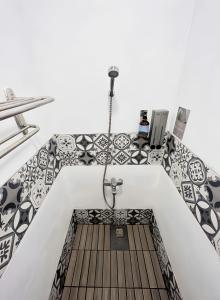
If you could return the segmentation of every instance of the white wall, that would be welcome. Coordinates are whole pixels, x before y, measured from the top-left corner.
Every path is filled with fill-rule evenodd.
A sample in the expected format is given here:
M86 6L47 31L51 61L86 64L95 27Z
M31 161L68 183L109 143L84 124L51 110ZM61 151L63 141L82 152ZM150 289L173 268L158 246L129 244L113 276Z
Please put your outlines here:
M129 132L137 131L140 109L165 108L171 109L176 98L177 88L193 11L193 0L119 0L106 1L98 0L67 0L63 1L4 0L0 1L0 34L1 38L0 57L0 89L6 86L12 87L19 96L49 95L56 97L56 102L25 114L27 121L40 125L41 131L33 140L0 161L1 172L0 184L9 178L36 150L42 144L54 133L62 133L103 132L107 130L107 116L108 112L107 97L109 86L109 80L107 76L107 68L114 64L120 67L120 75L116 83L117 96L114 103L113 116L113 131L118 132L122 131ZM1 122L0 137L5 136L15 128L13 119Z
M220 4L220 0L196 0L194 15L189 37L187 44L186 56L184 62L183 72L181 78L176 107L181 106L191 109L189 120L183 140L185 144L208 164L220 173L220 162L219 155L220 141L219 137L220 121L219 113L220 111L220 86L219 82L220 78L220 17L219 19Z
M184 300L220 300L220 287L219 283L220 269L219 257L198 223L177 191L171 180L161 166L125 166L111 166L107 177L115 176L124 178L123 193L117 197L117 208L153 208L156 219L173 269ZM100 184L102 180L103 167L97 166L85 167L79 166L77 167L67 167L62 169L41 208L24 237L0 281L0 299L9 300L44 300L48 298L59 258L62 248L73 208L105 208L102 198L102 190ZM19 275L15 270L19 270Z

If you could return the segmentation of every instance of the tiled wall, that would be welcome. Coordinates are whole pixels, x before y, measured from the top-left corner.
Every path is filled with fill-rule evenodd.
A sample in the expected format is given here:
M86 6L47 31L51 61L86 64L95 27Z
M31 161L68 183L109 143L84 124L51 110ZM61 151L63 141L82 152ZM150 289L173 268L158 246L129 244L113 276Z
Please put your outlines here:
M15 174L4 186L0 188L0 276L1 276L30 224L47 194L62 166L103 164L106 158L107 136L104 134L84 134L80 135L56 135L52 138L22 167ZM167 173L172 179L176 187L196 219L220 256L220 176L212 170L199 158L193 153L175 137L171 135L168 136L167 145L160 150L150 150L146 144L145 140L138 137L134 134L121 133L112 135L110 149L111 153L108 158L110 164L162 164Z
M71 254L73 242L75 234L76 228L76 224L74 220L74 213L73 213L68 230L64 244L62 252L57 268L50 295L49 300L60 300L62 295L64 285L67 272Z
M166 287L168 291L169 297L170 299L175 300L181 300L182 298L176 281L175 276L170 263L161 235L155 218L153 214L152 216L151 223L150 222L150 227L153 239L155 248L157 252L157 255L159 260L160 266Z
M70 228L68 232L67 236L73 236L73 232L74 224L76 229L77 224L115 224L119 225L132 224L146 224L150 225L151 230L160 265L164 280L169 296L170 300L180 300L182 299L177 285L176 280L169 261L155 218L151 209L118 209L113 211L108 209L90 209L88 210L84 209L79 210L74 210L72 219L70 224ZM72 239L70 238L66 238L61 257L59 261L53 284L49 300L59 300L61 299L70 256L69 253L71 251Z
M61 161L56 152L56 143L54 139L50 139L50 141L40 149L36 155L35 155L12 176L0 189L0 278L3 273L12 256L19 244L47 194L62 166Z
M1 276L24 235L51 187L62 166L103 164L106 158L107 136L104 134L83 134L81 135L55 135L32 158L14 174L14 176L0 188L0 276ZM108 158L110 164L161 164L163 156L164 149L158 150L150 150L143 138L137 138L136 134L119 133L121 134L111 134L110 154Z
M173 135L169 135L167 141L167 147L166 147L162 163L165 170L172 179L177 189L205 233L208 238L215 248L218 254L220 255L220 176L211 169L198 157L192 152Z

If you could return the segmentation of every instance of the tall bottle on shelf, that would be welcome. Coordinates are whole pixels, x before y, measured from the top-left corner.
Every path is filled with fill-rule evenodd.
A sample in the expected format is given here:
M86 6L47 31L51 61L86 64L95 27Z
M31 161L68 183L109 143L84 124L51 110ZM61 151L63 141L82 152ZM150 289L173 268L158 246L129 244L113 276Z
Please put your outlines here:
M149 135L150 127L147 117L147 110L141 110L140 114L140 118L139 129L138 136L144 138L144 139L148 140Z

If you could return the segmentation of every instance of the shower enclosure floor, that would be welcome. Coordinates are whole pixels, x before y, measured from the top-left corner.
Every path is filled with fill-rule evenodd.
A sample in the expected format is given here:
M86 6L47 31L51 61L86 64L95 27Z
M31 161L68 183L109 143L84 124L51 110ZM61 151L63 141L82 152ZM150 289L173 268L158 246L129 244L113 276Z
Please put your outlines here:
M128 250L111 250L111 225L78 225L74 241L63 293L62 300L97 300L102 299L111 300L124 300L128 299L141 300L168 300L168 296L166 291L157 256L148 225L127 225Z

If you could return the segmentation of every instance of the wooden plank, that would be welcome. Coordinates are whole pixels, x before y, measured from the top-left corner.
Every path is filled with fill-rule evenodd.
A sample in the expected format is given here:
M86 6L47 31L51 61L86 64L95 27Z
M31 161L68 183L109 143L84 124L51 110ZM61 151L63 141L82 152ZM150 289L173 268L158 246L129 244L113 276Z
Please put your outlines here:
M104 245L104 250L111 250L110 247L110 225L106 225L104 226L105 230Z
M135 247L135 243L134 238L132 225L127 225L128 235L129 244L129 248L130 250L134 250L136 249Z
M149 289L144 289L142 290L143 294L143 299L146 300L152 300L151 293Z
M110 300L110 296L111 296L110 292L110 288L103 288L102 295L102 299L105 300Z
M126 290L127 289L119 288L119 300L126 300L127 299L126 294Z
M144 229L146 237L148 244L149 250L155 250L155 249L152 237L150 232L149 225L144 225Z
M102 288L95 288L94 295L94 300L102 300Z
M99 230L98 225L93 225L93 233L92 246L92 250L97 250L98 240L98 228Z
M141 287L141 280L139 270L137 258L137 254L136 251L130 251L131 265L132 269L133 281L134 287L139 288Z
M65 282L65 286L71 286L75 267L77 255L77 250L73 250L71 254L71 256L69 264L67 273Z
M69 300L70 292L70 288L68 287L64 287L64 289L62 295L62 300Z
M111 288L111 300L119 300L118 297L118 289L116 288Z
M143 251L137 251L138 262L140 274L141 280L142 288L149 288L149 282L146 269L145 264L143 253Z
M161 300L169 300L167 293L167 292L164 288L163 290L161 289L160 288L159 292Z
M79 286L80 278L82 267L83 260L84 254L84 250L78 250L77 253L76 263L73 276L72 285L73 286Z
M118 277L117 262L117 258L116 251L110 251L111 259L111 287L118 287Z
M143 300L143 296L142 289L136 289L134 290L135 294L135 299L138 300Z
M98 244L98 248L96 249L100 250L103 250L104 248L104 225L99 225L99 229Z
M125 275L126 287L129 288L133 288L133 284L132 271L131 264L130 255L129 251L124 251L124 257L125 271Z
M149 249L145 233L144 228L144 226L142 225L137 225L138 227L140 237L142 248L142 250L147 250Z
M95 286L95 279L96 269L97 255L97 251L91 251L90 257L90 261L88 277L88 286L91 287Z
M159 292L160 291L156 289L152 289L151 292L152 296L152 300L161 300L160 297Z
M77 300L78 292L78 287L76 288L71 288L71 290L69 300Z
M82 229L83 225L79 224L78 223L77 228L73 244L73 249L79 249L79 247L81 236Z
M152 262L149 251L145 251L143 252L146 266L147 274L148 274L149 284L150 288L157 288L157 284L155 275Z
M125 275L124 264L123 251L117 251L117 258L118 274L118 286L121 287L125 287Z
M161 289L165 288L165 286L163 278L159 264L159 262L157 256L156 251L150 251L150 255L152 260L154 270L157 283L158 288L163 288Z
M103 287L110 287L110 279L111 275L110 268L110 251L104 251L103 258Z
M136 250L142 250L142 246L141 244L139 232L138 227L137 225L133 225L133 229L134 237L135 242Z
M87 288L86 293L86 300L93 300L94 298L94 288Z
M132 289L127 289L127 300L134 300L135 299L134 290Z
M91 250L92 248L92 241L93 229L93 225L88 225L87 234L87 236L85 248L87 250Z
M82 225L82 230L80 242L79 247L80 250L84 250L85 248L87 236L88 225Z
M86 296L86 288L84 287L80 287L78 291L78 295L77 300L85 300Z
M87 282L89 270L90 256L91 251L87 250L85 250L84 255L82 267L80 281L80 286L87 286Z
M103 251L97 251L97 258L96 269L96 273L95 286L98 287L102 287L103 282L102 278L103 280Z

